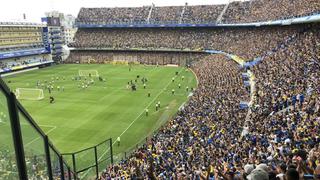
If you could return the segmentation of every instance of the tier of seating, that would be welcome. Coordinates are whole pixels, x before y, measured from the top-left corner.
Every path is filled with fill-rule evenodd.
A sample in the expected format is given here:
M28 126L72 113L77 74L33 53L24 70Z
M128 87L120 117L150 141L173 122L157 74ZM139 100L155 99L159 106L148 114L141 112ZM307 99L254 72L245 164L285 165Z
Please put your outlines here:
M239 2L234 2L230 4L227 10L224 14L223 21L225 23L239 23L256 22L276 20L284 19L309 15L318 14L320 13L320 2L317 0L307 0L309 1L301 0L253 0L249 1Z
M250 60L259 56L265 52L270 51L274 48L280 46L283 41L292 35L298 33L310 25L298 25L296 26L288 26L284 27L280 26L276 26L259 28L216 28L212 29L208 28L186 29L116 29L79 29L75 36L75 43L71 46L78 48L116 48L120 49L135 48L162 49L186 49L199 50L210 49L221 50L226 52L235 54L246 60Z
M300 27L298 31L293 31L283 37L282 43L271 51L264 53L262 62L251 68L255 78L256 89L251 91L252 95L253 105L249 110L242 110L238 104L242 101L249 101L251 95L245 88L241 75L245 70L233 61L221 55L215 55L205 56L191 67L199 79L199 85L194 94L182 110L174 118L169 121L141 147L134 152L130 157L105 169L99 178L102 180L118 178L145 179L225 179L229 180L240 179L263 180L290 179L320 179L320 70L320 39L319 24Z
M0 39L0 46L13 46L21 44L35 44L40 43L42 42L42 38L40 37L28 37L24 38L20 37L18 38L2 39Z
M216 22L216 21L218 17L222 12L223 9L225 5L202 5L198 6L185 6L185 10L182 17L182 21L180 22L187 23L207 23L205 22L211 23Z
M136 60L148 64L178 63L182 53L146 52L109 52L98 49L111 48L123 50L144 48L156 51L165 49L180 50L184 49L197 50L214 49L237 55L247 61L260 57L262 61L247 70L223 55L206 55L202 54L192 55L194 63L191 67L199 81L199 85L186 105L142 146L120 162L109 166L100 175L100 180L119 179L233 179L267 180L320 179L320 27L319 23L284 26L254 27L204 28L95 29L78 29L73 46L79 49L72 52L67 62L87 62L87 59L94 59L101 64L117 59ZM252 1L234 2L226 5L182 6L157 7L151 6L136 8L82 8L78 17L78 22L84 24L182 23L240 23L269 21L316 14L320 14L320 0L253 0ZM248 70L253 73L255 80L255 86L249 90L245 86L242 74ZM253 104L247 109L241 109L240 103L249 101ZM97 49L93 51L81 51L81 47Z
M241 72L236 63L219 55L213 55L205 58L196 64L193 68L199 79L199 86L185 107L179 112L175 118L171 120L152 137L149 142L135 152L129 159L110 167L102 174L101 179L108 179L120 177L127 178L140 178L145 179L149 177L164 179L172 178L175 179L193 179L197 176L189 176L197 172L198 177L207 172L211 165L223 160L223 156L228 156L229 152L221 149L227 148L227 142L236 142L241 133L241 129L234 128L242 126L246 115L246 111L239 108L240 101L249 99L249 95L246 91L242 83Z
M115 61L138 62L142 64L159 65L175 64L179 65L184 66L200 59L207 55L203 53L188 53L166 52L124 52L102 51L72 51L72 52L65 62L68 63L98 63L100 64L111 63Z
M42 28L40 27L29 27L9 26L1 26L0 29L0 53L10 52L15 51L21 49L25 49L38 48L43 47Z
M77 19L78 22L95 23L106 23L110 22L115 23L123 23L138 22L145 21L149 11L150 7L140 7L138 8L81 8Z
M35 64L44 63L49 61L47 56L29 56L27 57L16 58L1 60L0 63L0 72L5 71L7 69L15 69L15 67L26 65L31 65Z
M158 7L153 5L151 6L138 7L118 8L81 8L77 21L82 24L126 24L149 23L165 24L170 23L189 23L193 24L204 23L237 23L254 22L275 20L284 19L291 17L303 16L318 13L320 13L320 2L317 0L294 0L250 0L252 1L237 2L233 2L229 4L219 5L213 5L191 6L187 4L184 6L170 6Z

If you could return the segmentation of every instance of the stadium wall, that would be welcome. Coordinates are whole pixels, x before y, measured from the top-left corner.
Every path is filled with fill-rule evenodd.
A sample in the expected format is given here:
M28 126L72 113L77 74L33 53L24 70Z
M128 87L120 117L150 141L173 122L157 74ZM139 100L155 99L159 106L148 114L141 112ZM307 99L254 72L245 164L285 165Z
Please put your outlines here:
M136 62L134 63L153 65L162 65L173 64L181 66L185 66L192 63L197 60L207 55L206 53L202 52L173 52L169 51L165 52L161 51L162 52L156 51L107 51L95 50L89 51L77 50L73 50L68 58L64 63L94 63L103 64L123 61L125 63Z

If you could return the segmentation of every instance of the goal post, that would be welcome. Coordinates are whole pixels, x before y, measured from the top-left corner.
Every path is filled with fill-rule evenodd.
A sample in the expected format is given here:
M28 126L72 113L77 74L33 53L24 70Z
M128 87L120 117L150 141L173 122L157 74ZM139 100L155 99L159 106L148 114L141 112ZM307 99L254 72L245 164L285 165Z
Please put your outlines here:
M98 71L96 70L79 70L79 76L83 76L90 77L90 76L95 77L99 77Z
M17 99L32 100L39 100L44 99L44 94L42 89L25 88L17 88L15 94Z

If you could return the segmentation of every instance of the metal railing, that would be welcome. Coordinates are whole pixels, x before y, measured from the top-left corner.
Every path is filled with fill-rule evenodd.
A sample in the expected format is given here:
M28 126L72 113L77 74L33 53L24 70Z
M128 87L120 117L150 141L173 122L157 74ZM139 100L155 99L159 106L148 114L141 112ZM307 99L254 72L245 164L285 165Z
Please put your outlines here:
M99 172L102 172L108 165L113 164L113 158L112 139L110 138L94 146L75 152L62 154L63 157L70 162L73 172L75 172L74 176L83 179L93 178L97 179L99 176Z
M17 101L14 93L12 93L4 81L0 77L0 111L1 117L0 132L1 136L0 151L3 152L0 158L9 165L2 169L1 167L0 176L6 179L16 179L25 180L35 178L54 180L58 179L65 180L75 180L79 178L77 176L66 162L60 153L51 142L48 137L35 122L32 118L19 102Z

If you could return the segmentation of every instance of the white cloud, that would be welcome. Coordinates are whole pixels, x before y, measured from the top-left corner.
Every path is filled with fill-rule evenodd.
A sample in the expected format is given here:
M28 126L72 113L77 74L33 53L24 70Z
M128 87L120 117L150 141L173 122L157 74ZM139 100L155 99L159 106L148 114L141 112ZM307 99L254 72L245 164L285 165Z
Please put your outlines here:
M44 13L49 11L56 10L68 14L77 15L81 7L132 7L137 6L150 5L153 3L157 6L183 5L187 2L191 5L210 4L221 4L226 3L230 0L8 0L0 6L0 21L22 20L25 12L28 21L35 22L40 22L42 16L44 18Z

